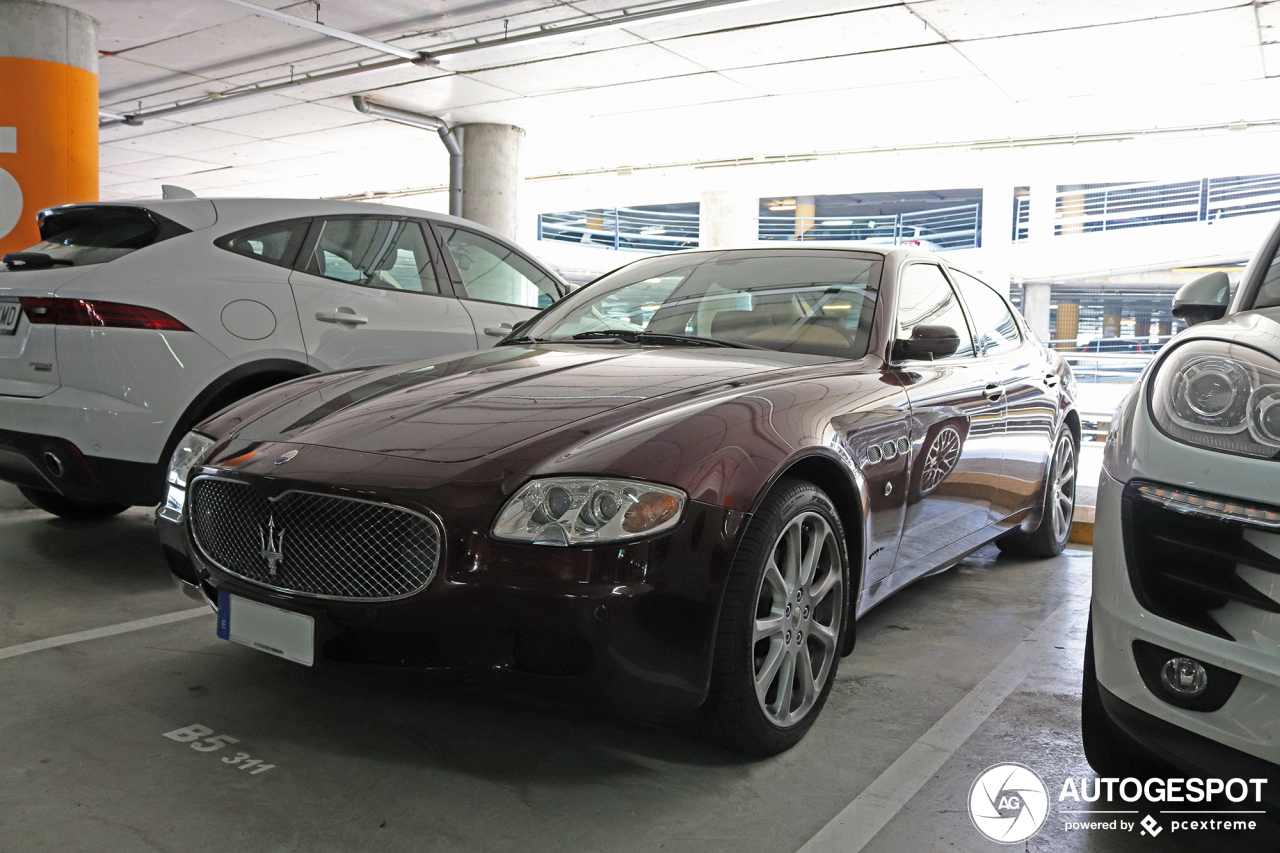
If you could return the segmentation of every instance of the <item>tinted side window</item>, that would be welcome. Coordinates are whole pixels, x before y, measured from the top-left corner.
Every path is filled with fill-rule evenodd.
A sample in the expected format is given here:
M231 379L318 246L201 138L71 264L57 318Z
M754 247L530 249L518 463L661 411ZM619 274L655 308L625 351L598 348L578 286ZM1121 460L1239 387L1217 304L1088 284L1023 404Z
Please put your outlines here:
M221 247L235 253L280 266L292 266L309 224L309 220L298 220L290 222L275 223L250 231L232 235L215 242Z
M306 272L367 287L435 294L440 292L423 232L419 223L406 221L371 219L331 219L323 222L321 234L308 260Z
M460 229L437 226L462 278L464 290L468 298L533 308L545 308L560 297L555 283L532 264L514 251L486 237Z
M973 357L974 353L973 341L960 304L949 283L938 266L927 263L916 263L905 267L899 283L898 306L898 338L903 339L909 338L913 329L919 325L942 325L952 327L960 338L960 344L956 352L947 358Z
M985 355L999 354L1017 348L1021 342L1018 324L1008 304L989 286L972 276L956 271L955 276L957 284L970 312L978 338L978 348Z

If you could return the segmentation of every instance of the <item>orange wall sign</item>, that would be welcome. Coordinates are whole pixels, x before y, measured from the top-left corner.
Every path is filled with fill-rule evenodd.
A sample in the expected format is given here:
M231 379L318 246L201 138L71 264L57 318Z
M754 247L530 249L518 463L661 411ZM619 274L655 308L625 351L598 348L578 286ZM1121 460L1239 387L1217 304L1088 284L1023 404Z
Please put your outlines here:
M0 57L0 254L29 247L40 240L34 215L43 208L66 203L98 200L98 77L88 71L59 63L26 58Z

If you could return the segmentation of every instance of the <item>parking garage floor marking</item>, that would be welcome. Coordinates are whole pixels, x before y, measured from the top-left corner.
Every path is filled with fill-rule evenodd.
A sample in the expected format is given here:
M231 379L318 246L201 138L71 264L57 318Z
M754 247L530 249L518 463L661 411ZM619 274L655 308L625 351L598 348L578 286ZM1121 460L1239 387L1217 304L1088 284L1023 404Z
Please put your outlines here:
M859 853L1017 687L1041 659L1087 611L1073 601L1062 604L1021 642L1015 649L914 744L800 849L797 853Z
M0 649L0 660L47 649L178 622L213 613L207 606L117 624L1 648Z

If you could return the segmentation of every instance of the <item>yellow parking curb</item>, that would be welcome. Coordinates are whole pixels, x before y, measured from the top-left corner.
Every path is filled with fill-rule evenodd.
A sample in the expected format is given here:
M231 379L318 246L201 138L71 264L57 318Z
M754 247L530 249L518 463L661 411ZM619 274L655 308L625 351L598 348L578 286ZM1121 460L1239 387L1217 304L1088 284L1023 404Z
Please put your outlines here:
M1072 543L1093 545L1095 507L1076 506L1074 514L1068 541Z

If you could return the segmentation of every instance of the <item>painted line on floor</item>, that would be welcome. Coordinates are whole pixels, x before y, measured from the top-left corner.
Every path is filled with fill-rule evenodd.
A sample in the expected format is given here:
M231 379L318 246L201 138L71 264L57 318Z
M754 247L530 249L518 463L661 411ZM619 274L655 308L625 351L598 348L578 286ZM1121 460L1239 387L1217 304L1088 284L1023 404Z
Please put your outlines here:
M858 853L907 803L1029 674L1031 670L1084 614L1085 610L1074 601L1062 604L1021 642L1015 649L914 744L800 849L797 853Z
M201 607L162 615L30 642L0 649L0 660L47 649L140 630L187 620L203 615L214 615L208 607Z

